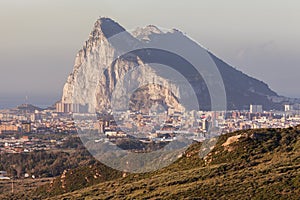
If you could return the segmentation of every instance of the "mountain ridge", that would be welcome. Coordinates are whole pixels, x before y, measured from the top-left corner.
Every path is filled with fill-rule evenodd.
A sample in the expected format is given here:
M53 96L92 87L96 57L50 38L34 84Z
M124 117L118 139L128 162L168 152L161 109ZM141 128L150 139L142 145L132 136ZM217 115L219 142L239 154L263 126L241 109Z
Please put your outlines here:
M173 61L178 59L178 55L174 55L152 49L130 52L131 56L125 55L121 58L117 57L119 49L127 44L139 46L144 43L156 45L157 44L163 44L167 45L176 43L180 49L180 45L185 45L192 52L200 51L203 47L196 42L190 39L184 34L178 30L163 32L152 24L144 28L139 28L132 34L128 32L120 24L109 18L100 18L96 22L89 38L77 55L75 61L74 69L68 78L63 90L62 102L71 103L76 95L80 104L91 103L99 112L109 110L111 94L114 90L117 83L131 70L140 65L146 66L153 61L169 66L174 69L180 70L181 75L185 73L196 94L202 110L210 110L211 106L211 101L207 86L202 76L192 77L196 74L190 70L194 66L188 66L187 62L183 60L177 63ZM271 90L267 84L257 79L251 77L232 67L212 53L206 50L219 70L223 79L227 98L227 108L230 110L241 110L248 109L250 104L262 104L265 110L269 110L273 109L282 110L284 103L292 101L290 98L281 97L275 92ZM117 42L122 44L115 44L110 38L122 32L122 36ZM172 103L177 101L172 96L168 95L165 99L171 99ZM138 76L147 76L146 71L142 71ZM153 75L158 75L156 71L152 71ZM152 93L158 92L156 91L149 91ZM139 77L133 77L135 80ZM168 82L166 78L164 82ZM90 80L94 80L92 84Z

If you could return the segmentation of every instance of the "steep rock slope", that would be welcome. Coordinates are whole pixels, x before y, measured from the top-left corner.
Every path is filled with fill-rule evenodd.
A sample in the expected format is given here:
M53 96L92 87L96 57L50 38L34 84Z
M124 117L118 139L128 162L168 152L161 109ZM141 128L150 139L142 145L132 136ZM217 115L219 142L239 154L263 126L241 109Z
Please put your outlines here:
M157 76L161 81L162 86L165 88L171 87L176 92L168 92L164 91L160 101L164 103L167 107L173 107L181 109L177 97L180 90L176 85L170 85L167 78L160 74L159 70L147 69L148 63L158 63L169 66L176 70L186 78L193 88L196 94L201 110L211 110L211 101L207 86L201 74L197 74L191 65L184 59L179 56L168 52L150 49L135 51L119 57L120 47L109 40L109 38L121 33L124 33L120 39L122 45L131 44L139 45L146 43L151 45L162 44L168 45L176 43L177 46L183 45L188 48L190 52L196 53L204 48L199 45L177 30L173 30L168 32L163 32L155 26L151 25L144 28L139 28L131 34L127 32L124 28L114 21L108 18L99 18L95 24L89 38L77 55L73 71L68 78L63 90L62 102L69 103L91 104L99 112L111 109L111 102L112 94L118 82L124 78L127 74L138 66L145 66L137 73L133 73L130 78L137 81L138 85L142 85L146 81L147 77ZM210 52L208 52L220 72L225 86L228 109L248 109L250 104L262 104L265 109L281 109L283 101L287 102L287 98L281 98L263 82L248 76L225 63ZM152 96L160 92L162 88L152 87L147 87L146 91ZM277 102L273 101L277 98Z

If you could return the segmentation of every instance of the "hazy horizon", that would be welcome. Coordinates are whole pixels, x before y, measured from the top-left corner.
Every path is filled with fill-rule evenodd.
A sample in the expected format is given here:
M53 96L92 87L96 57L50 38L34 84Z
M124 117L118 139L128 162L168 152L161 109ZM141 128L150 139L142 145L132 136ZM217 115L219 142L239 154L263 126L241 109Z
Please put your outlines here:
M259 1L243 2L235 0L229 0L225 2L209 1L195 1L175 2L170 0L145 2L130 0L121 3L115 0L87 1L66 0L60 1L46 1L29 0L25 1L9 0L0 1L1 38L0 55L0 108L11 107L24 103L31 103L37 105L50 105L59 100L62 93L62 89L68 75L72 72L75 56L89 35L95 21L101 16L107 16L116 21L128 30L152 24L159 27L179 29L208 49L220 58L239 70L268 84L270 88L280 95L291 97L300 97L300 92L297 87L297 80L300 69L300 49L300 29L297 22L300 17L299 9L300 3L294 0L287 2L268 0L263 2Z

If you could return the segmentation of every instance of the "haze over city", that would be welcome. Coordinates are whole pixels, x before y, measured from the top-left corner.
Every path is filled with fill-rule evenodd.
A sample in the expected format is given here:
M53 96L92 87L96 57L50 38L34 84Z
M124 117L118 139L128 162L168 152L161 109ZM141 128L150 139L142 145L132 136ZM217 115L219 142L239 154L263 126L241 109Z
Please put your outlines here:
M100 15L110 17L120 22L128 30L152 24L165 28L175 28L181 30L228 63L247 74L265 82L275 91L279 94L291 97L300 97L299 89L297 89L300 60L299 56L300 30L298 23L300 16L299 9L300 3L295 0L286 2L269 0L265 1L251 1L243 2L235 0L221 1L188 1L176 2L168 0L164 1L137 1L133 0L123 1L110 0L92 1L45 1L29 0L25 1L11 0L0 2L0 20L1 24L0 53L0 108L9 107L28 102L39 105L49 105L60 99L63 85L68 75L72 70L76 53L81 48L89 33L94 22Z

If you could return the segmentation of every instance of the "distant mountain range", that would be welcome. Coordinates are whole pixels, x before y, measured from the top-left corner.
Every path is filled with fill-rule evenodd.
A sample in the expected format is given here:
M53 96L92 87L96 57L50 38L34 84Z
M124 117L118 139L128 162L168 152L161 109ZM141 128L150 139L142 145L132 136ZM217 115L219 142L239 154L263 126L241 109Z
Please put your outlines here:
M210 110L211 106L211 101L206 83L201 75L195 73L192 66L185 60L176 55L166 52L150 49L131 52L114 60L114 56L119 52L120 45L114 44L109 38L124 32L122 40L124 45L129 44L142 45L147 43L149 45L161 44L170 45L170 44L183 45L195 53L199 51L204 51L202 47L177 30L172 30L168 32L164 32L152 25L143 28L139 28L131 33L127 32L121 25L109 18L100 18L96 22L89 38L77 55L73 71L68 78L63 90L62 102L67 103L74 103L74 98L79 103L84 104L88 103L93 104L97 111L105 111L110 108L111 100L111 95L115 88L117 83L124 78L127 73L139 65L146 65L154 62L169 66L181 73L188 80L196 94L201 110ZM284 103L291 103L299 100L284 97L280 96L270 89L266 83L251 77L232 67L217 57L211 52L206 50L216 65L223 79L226 92L227 105L227 109L231 110L238 109L249 109L249 104L258 104L263 105L264 110L278 109L281 110ZM163 94L157 99L167 106L178 107L178 100L175 95L164 90L167 86L175 88L177 90L176 86L163 84L168 84L168 80L164 77L156 70L143 70L135 74L130 77L140 83L144 82L144 78L153 74L161 78L162 87L158 88L148 86L143 90L151 96L158 93ZM137 95L138 97L132 100L135 105L139 105L139 101L146 95Z

